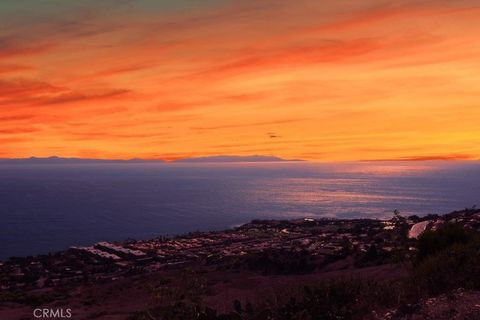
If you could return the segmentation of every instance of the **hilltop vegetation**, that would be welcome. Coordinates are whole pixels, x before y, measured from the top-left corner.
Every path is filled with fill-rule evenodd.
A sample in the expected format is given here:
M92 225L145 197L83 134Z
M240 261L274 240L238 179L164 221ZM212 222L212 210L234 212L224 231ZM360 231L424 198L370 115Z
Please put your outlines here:
M416 244L418 251L408 262L411 266L407 275L398 279L382 280L355 278L343 278L323 281L313 284L290 288L290 295L280 296L274 301L259 301L242 303L238 300L232 301L232 312L222 313L200 303L194 303L195 299L182 294L181 299L136 313L131 319L138 320L156 319L181 320L193 319L204 320L266 320L270 319L281 320L301 319L310 320L358 319L408 319L413 316L427 317L422 312L425 301L435 302L435 298L445 294L458 297L457 290L480 290L480 232L466 229L462 226L453 224L446 224L433 231L428 231L421 235ZM264 268L272 268L271 254L255 260L256 265L264 264ZM475 306L471 305L473 309L462 315L461 319L474 319ZM437 315L437 319L449 319L454 309L448 309L449 314ZM273 257L275 270L279 268L277 259ZM439 302L438 309L443 306ZM287 265L291 262L287 259Z

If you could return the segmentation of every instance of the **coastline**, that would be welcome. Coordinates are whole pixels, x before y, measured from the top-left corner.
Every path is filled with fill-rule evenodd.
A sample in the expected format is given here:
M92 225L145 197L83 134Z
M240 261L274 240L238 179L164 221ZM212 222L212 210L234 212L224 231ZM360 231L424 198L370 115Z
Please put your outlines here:
M350 219L324 218L317 219L307 218L288 220L256 220L224 230L203 232L199 231L172 236L162 236L147 240L129 239L123 241L99 242L89 246L72 246L68 249L35 256L13 257L0 262L0 270L6 266L33 265L41 266L44 261L54 260L70 271L59 275L51 281L66 283L79 280L79 275L68 265L72 258L78 261L83 259L86 265L98 263L116 265L114 271L101 275L101 278L117 279L132 269L137 269L138 273L147 272L155 272L171 265L179 265L207 259L216 263L229 258L259 253L266 249L286 249L300 252L306 250L323 257L328 261L330 256L342 255L346 245L355 247L362 252L366 252L371 245L377 245L379 250L388 255L397 250L403 250L406 244L415 240L424 230L434 230L443 223L455 222L472 229L480 229L480 209L468 208L442 215L430 214L422 217L414 216L406 217L396 214L390 219L354 218ZM12 283L13 287L29 286L20 281L18 276L17 283ZM377 244L379 235L385 237L381 242L381 247ZM18 271L19 276L26 273Z

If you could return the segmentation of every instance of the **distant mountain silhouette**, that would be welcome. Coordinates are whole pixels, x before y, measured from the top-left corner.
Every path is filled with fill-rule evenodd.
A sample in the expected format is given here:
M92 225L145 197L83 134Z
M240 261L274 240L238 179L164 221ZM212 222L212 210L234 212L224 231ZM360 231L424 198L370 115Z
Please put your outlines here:
M182 163L199 163L220 162L273 162L296 161L304 161L302 160L289 160L278 157L272 156L252 155L254 156L215 156L199 157L180 159L173 162Z
M79 158L63 158L61 157L53 156L43 158L39 157L21 158L0 158L0 165L3 164L98 164L119 163L117 164L126 163L165 163L165 161L158 159L141 159L137 158L125 160L113 159L101 159ZM216 156L198 157L186 158L173 161L175 163L191 163L234 162L273 162L296 161L304 161L302 160L288 160L273 156L254 155L250 156Z
M65 158L53 156L52 157L40 158L41 157L20 158L16 158L0 159L0 164L90 164L113 163L153 163L157 162L162 163L165 161L161 160L156 160L132 159L127 160L107 159L96 159L74 158Z

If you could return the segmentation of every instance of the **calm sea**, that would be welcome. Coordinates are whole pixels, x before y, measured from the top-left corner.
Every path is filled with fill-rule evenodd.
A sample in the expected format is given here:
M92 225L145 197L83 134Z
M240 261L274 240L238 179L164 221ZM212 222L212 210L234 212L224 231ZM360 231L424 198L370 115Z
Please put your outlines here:
M142 239L200 230L215 230L231 227L258 218L266 219L310 217L331 217L346 218L359 217L378 218L389 217L395 209L405 214L445 213L480 203L480 162L440 162L383 162L330 164L294 163L156 164L13 165L9 164L0 165L0 258L44 253L67 248L71 245L88 245L101 240L124 240L128 238Z

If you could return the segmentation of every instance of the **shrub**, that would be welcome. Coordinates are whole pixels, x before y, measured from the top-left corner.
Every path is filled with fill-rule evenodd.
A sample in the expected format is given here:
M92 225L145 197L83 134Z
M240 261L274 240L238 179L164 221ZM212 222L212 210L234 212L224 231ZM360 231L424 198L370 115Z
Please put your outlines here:
M412 275L412 282L420 295L434 295L461 287L469 289L480 289L480 243L476 241L472 241L468 243L459 243L449 246L445 249L423 259L415 268Z
M426 231L419 237L417 245L418 251L417 262L420 262L427 257L443 250L455 244L465 244L477 240L479 236L474 232L456 224L447 223L442 225L435 231Z
M344 279L332 281L324 282L311 286L305 287L303 291L279 307L275 308L276 319L282 320L295 319L325 320L336 319L362 319L373 310L376 305L389 306L396 302L399 294L399 288L398 283L390 282L379 282L371 280L351 279Z

